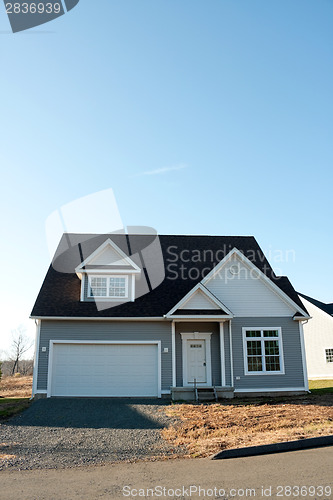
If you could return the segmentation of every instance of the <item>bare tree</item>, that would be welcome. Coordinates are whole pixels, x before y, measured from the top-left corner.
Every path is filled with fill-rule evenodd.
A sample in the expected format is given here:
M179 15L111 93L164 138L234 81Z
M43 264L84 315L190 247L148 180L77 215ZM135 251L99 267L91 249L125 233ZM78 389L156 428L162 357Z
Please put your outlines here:
M22 358L23 354L29 350L32 347L33 343L26 334L25 328L21 324L19 327L12 331L11 359L13 363L12 370L11 372L13 376L15 372L19 372L19 364Z

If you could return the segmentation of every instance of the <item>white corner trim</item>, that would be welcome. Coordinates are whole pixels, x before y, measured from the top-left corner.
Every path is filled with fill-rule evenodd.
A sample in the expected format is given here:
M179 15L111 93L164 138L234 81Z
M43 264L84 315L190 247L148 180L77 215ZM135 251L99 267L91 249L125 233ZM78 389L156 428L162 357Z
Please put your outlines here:
M84 302L85 283L86 276L85 273L82 273L81 278L81 284L80 297L80 301L83 302Z
M261 280L276 294L288 305L305 316L304 319L308 319L308 316L304 310L299 306L284 292L253 263L241 252L235 247L234 247L205 277L202 281L202 284L205 285L218 274L221 270L226 264L233 256L237 256L241 261L245 265L249 267L256 272Z
M302 363L304 379L304 385L307 391L309 391L309 387L308 376L306 360L306 354L304 338L304 332L303 325L300 321L299 324L299 329L301 346L302 358Z
M209 300L219 307L218 308L222 309L231 317L233 317L233 313L229 309L213 294L200 282L183 297L166 315L166 317L170 317L175 311L185 305L199 289L207 298Z
M162 375L161 370L161 340L143 341L121 341L85 340L50 340L49 343L48 373L47 382L47 398L51 397L52 381L53 355L54 357L54 346L57 344L67 344L104 345L156 345L158 352L157 368L158 372L158 398L160 398L162 393L161 386Z
M176 326L174 322L172 322L171 325L171 334L172 354L172 386L175 387L176 385L176 342L175 338L176 334Z
M78 273L82 271L87 272L82 268L87 265L88 265L90 261L100 254L107 246L111 246L115 252L119 254L121 260L125 260L129 265L137 271L141 272L141 270L128 255L127 255L109 238L101 245L90 255L78 266L75 268L75 272Z
M135 300L135 278L134 274L132 274L131 283L131 301L134 302Z
M39 356L40 334L41 321L40 320L36 320L35 339L34 361L33 370L33 375L32 394L32 398L37 392L37 386L38 370Z
M225 363L225 358L224 339L224 323L220 321L219 325L220 335L220 352L221 372L221 383L222 387L225 387L226 383Z

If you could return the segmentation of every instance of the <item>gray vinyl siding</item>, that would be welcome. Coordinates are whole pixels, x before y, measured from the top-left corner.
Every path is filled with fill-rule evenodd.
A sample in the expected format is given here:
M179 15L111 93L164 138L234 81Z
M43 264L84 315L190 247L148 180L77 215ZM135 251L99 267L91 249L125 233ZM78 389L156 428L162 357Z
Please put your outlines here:
M41 320L39 355L37 386L37 390L47 390L49 344L50 340L62 340L89 341L93 340L104 341L161 341L161 351L162 390L169 390L172 384L172 356L171 333L171 324L168 322L155 322L151 321L147 322L93 321L65 321ZM163 353L163 348L168 348L168 353ZM42 352L42 347L46 347L46 352Z
M211 322L207 323L202 322L198 323L192 322L194 323L176 323L176 381L177 387L183 387L183 376L182 369L183 371L182 356L182 341L180 333L203 332L212 332L211 341L211 354L212 376L212 383L217 386L221 385L221 374L220 351L219 324Z
M294 321L290 318L274 317L276 318L258 318L248 317L246 318L234 318L232 321L232 330L234 381L234 387L238 390L244 389L295 388L304 388L304 381L300 335L298 322ZM282 344L284 360L285 374L277 375L272 374L268 375L244 375L244 357L243 348L242 327L281 327L282 331ZM240 376L240 380L235 379Z

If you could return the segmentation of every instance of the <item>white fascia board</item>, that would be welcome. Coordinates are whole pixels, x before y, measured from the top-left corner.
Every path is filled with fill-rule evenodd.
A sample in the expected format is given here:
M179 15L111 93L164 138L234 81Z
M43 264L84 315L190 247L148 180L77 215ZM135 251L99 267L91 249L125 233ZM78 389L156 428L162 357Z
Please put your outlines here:
M222 322L226 322L233 318L231 318L224 316L211 316L213 317L207 316L187 316L183 315L181 316L173 317L167 319L175 321L175 323L179 323L186 322L186 323L191 322L207 322L208 319L211 323L213 319L214 321L218 323Z
M203 320L207 319L208 320L212 320L214 319L219 322L222 320L232 319L233 317L232 316L220 315L171 315L173 316L169 319L183 319L197 321L198 319Z
M77 317L55 316L30 316L31 319L45 320L68 321L72 321L70 320L77 321L170 321L171 323L171 319L163 317L86 317L88 316L81 317Z
M93 274L100 274L104 275L111 274L127 274L125 275L140 274L142 270L136 270L118 269L114 269L110 268L106 269L97 268L99 269L95 269L81 270L80 274L88 274L86 275Z
M199 290L212 302L220 308L224 310L230 317L234 317L231 311L213 294L200 282L181 299L166 315L166 317L170 317L176 310L185 305L198 290Z
M208 273L202 281L203 285L206 285L215 275L219 273L226 263L235 255L240 259L243 264L249 267L255 271L263 282L270 287L273 292L277 295L290 307L294 308L303 315L304 315L304 319L308 319L308 316L304 310L299 306L269 278L255 265L241 252L237 248L233 248L219 263L219 264Z
M86 272L87 271L82 268L90 263L89 262L103 251L107 246L111 246L119 255L124 260L137 271L141 272L140 268L132 261L132 259L123 252L109 237L104 243L100 246L89 256L78 266L76 267L75 271L76 273L80 273L82 271Z

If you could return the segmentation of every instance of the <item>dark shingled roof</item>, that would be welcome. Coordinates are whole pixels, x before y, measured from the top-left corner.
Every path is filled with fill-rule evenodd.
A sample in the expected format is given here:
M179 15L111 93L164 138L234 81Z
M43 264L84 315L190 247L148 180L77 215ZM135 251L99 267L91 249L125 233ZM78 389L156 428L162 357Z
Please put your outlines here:
M98 310L94 301L88 302L80 302L80 295L81 282L75 272L75 268L109 238L127 255L131 256L139 252L145 259L143 249L153 243L156 236L142 235L106 234L102 235L65 233L60 242L54 258L45 278L31 314L34 317L113 317L162 317L173 307L212 269L235 247L241 252L295 302L303 310L307 312L298 295L292 286L287 277L277 277L271 267L254 237L250 236L192 236L160 235L159 239L164 259L165 277L159 286L134 301ZM185 255L187 259L193 251L205 257L199 261L185 262L174 255ZM192 267L197 271L189 278L187 273ZM147 275L146 269L141 265L144 274ZM177 272L178 278L174 279Z
M322 302L311 297L305 295L301 293L299 293L299 295L307 300L311 303L319 308L323 311L332 316L333 316L333 303L330 303L326 304Z

